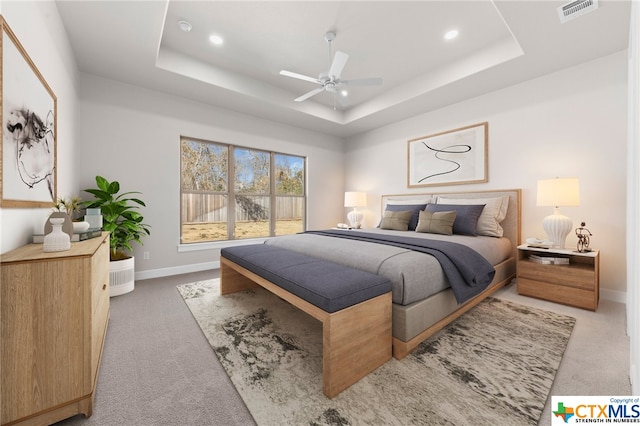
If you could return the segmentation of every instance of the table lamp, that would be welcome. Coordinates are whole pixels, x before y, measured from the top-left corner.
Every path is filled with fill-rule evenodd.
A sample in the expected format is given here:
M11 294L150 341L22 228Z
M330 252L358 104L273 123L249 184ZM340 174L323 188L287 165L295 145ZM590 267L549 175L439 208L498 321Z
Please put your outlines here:
M346 207L353 207L353 210L348 213L347 217L349 221L352 228L360 229L361 223L364 217L363 213L358 211L356 207L362 207L366 206L366 192L345 192L344 205Z
M554 248L564 248L567 236L574 227L570 218L560 213L560 206L579 206L580 199L579 194L579 182L577 178L556 178L552 179L539 180L537 184L537 206L554 206L554 213L548 216L543 219L543 227Z

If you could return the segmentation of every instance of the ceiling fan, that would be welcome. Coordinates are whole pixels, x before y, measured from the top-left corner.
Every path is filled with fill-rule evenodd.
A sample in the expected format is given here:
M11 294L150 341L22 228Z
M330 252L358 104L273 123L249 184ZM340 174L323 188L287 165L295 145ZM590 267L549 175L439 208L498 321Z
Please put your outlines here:
M335 32L326 32L325 39L329 45L329 56L330 66L328 72L320 74L318 78L311 77L286 70L281 70L280 75L294 78L314 83L321 86L310 91L295 99L296 102L301 102L319 93L325 91L337 95L340 87L347 86L366 86L379 85L383 82L382 78L366 78L347 80L342 80L341 73L348 59L348 55L343 52L337 51L331 62L331 43L335 38Z

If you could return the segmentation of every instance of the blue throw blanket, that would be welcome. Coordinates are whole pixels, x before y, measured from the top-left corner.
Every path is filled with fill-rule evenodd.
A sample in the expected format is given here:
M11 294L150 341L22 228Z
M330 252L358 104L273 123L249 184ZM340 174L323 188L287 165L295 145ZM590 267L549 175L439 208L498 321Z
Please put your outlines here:
M437 240L428 240L419 238L376 234L358 231L324 230L320 231L306 231L305 233L335 237L389 245L432 255L438 260L449 282L458 303L461 304L482 292L490 284L494 277L495 270L490 263L474 250L461 244Z

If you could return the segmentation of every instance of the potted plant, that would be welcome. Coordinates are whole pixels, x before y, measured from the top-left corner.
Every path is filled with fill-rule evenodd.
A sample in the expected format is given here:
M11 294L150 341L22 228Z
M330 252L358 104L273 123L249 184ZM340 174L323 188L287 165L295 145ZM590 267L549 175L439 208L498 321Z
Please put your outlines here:
M100 208L103 219L103 230L110 233L110 284L111 296L127 293L134 289L134 272L135 260L132 253L133 249L132 242L142 243L141 238L150 234L150 226L143 222L143 217L139 211L140 206L146 206L142 200L130 196L140 192L128 192L120 193L120 185L118 181L110 182L102 176L95 177L97 187L83 190L93 195L96 199L82 203L88 208Z

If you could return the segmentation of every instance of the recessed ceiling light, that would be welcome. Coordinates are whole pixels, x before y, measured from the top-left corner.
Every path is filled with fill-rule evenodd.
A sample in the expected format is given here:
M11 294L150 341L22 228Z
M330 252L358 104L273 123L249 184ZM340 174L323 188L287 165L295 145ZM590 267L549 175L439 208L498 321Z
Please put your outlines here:
M177 22L181 30L185 32L190 32L192 29L192 24L189 22L185 20L181 20Z
M342 91L340 92L342 96L346 96L344 97L348 96L348 91L346 89L342 89L344 90L340 90Z
M224 43L224 39L219 35L215 34L211 34L209 38L209 41L215 45L221 45Z
M446 33L445 32L444 38L448 40L450 40L454 39L458 36L459 32L456 30L451 30Z

